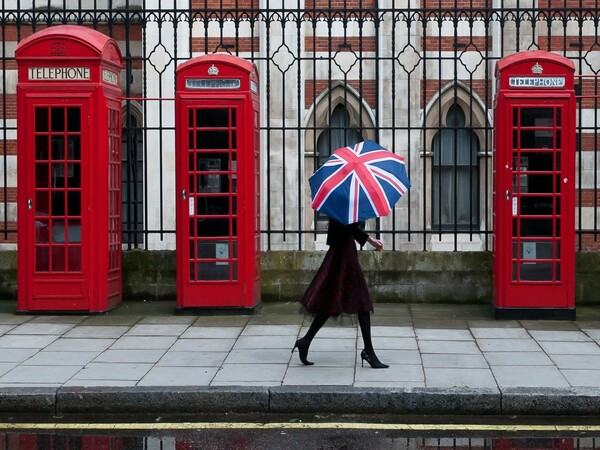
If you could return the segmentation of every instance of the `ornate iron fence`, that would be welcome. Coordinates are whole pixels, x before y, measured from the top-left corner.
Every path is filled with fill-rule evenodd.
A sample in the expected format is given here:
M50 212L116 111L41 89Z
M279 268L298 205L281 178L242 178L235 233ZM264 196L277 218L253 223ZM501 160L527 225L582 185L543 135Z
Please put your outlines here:
M43 27L69 23L93 27L117 39L124 55L123 194L124 240L130 248L167 248L174 243L173 107L175 66L201 53L228 52L255 61L261 74L262 176L262 231L265 250L318 248L319 222L307 200L306 179L330 148L353 139L375 138L406 157L413 188L391 217L369 224L396 249L434 250L444 243L452 250L490 249L493 134L494 67L496 60L515 51L539 49L557 52L575 61L579 92L577 119L577 230L579 250L597 249L598 245L599 196L598 75L600 71L599 2L541 1L534 3L499 1L500 7L491 7L491 1L449 2L422 1L420 7L383 6L399 2L353 2L337 7L330 1L289 2L296 5L254 7L254 1L216 2L191 0L189 5L164 7L165 2L123 0L35 1L3 2L1 13L1 60L0 145L2 149L2 235L5 242L15 242L16 229L14 168L16 164L15 68L14 49L17 42ZM466 164L458 153L465 141L470 156ZM441 146L452 149L446 159L439 156Z

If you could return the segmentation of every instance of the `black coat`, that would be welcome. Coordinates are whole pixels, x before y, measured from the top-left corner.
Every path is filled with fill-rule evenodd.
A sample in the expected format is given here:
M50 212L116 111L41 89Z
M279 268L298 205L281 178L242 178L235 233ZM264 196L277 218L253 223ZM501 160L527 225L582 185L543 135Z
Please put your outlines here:
M346 242L351 237L358 242L360 246L364 246L369 236L367 233L360 228L361 223L354 223L349 225L345 225L333 219L329 219L327 239L326 243L330 246L338 246Z

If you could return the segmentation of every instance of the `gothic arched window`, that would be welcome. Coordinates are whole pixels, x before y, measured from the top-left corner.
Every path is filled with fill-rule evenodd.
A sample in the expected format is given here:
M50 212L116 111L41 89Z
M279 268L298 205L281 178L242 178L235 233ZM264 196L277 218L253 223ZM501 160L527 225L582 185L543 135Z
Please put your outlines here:
M446 117L446 127L440 130L433 138L432 195L432 225L434 230L441 231L474 231L479 229L479 168L478 163L479 141L474 132L466 126L465 115L462 109L457 103L450 107Z
M342 105L337 105L332 112L329 123L329 128L325 130L319 135L317 143L318 159L318 165L319 167L328 159L332 152L338 148L353 145L363 140L358 130L351 128L350 117L346 108Z

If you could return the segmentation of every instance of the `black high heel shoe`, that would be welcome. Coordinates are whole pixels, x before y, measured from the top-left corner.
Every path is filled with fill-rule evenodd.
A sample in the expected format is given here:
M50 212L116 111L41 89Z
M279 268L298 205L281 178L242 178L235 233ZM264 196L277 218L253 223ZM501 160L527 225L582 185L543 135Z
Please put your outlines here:
M310 361L307 360L307 355L310 342L306 343L304 342L303 338L297 340L292 350L292 354L297 347L298 349L300 361L305 365L314 365L314 363Z
M377 357L374 352L367 352L366 350L362 350L361 355L361 366L365 367L364 366L364 361L368 361L366 362L372 367L370 368L379 369L387 368L390 366L381 362Z

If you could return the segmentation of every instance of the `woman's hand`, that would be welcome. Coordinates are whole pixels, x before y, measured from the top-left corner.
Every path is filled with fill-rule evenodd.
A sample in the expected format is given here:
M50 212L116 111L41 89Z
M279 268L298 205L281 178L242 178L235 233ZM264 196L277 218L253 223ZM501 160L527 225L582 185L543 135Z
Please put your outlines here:
M370 236L369 236L367 240L368 243L375 248L375 251L382 251L383 249L383 244L381 241Z

